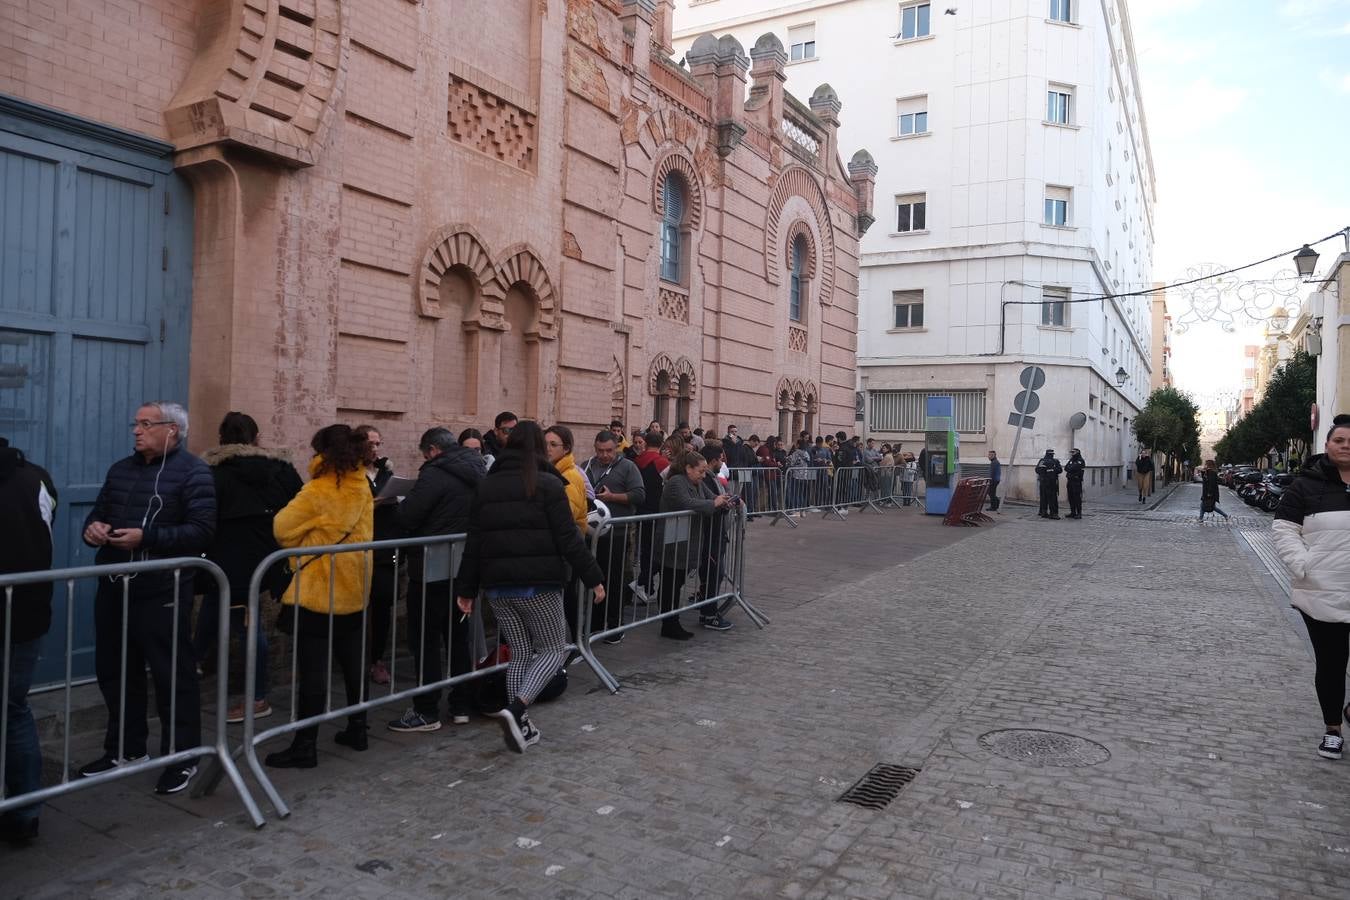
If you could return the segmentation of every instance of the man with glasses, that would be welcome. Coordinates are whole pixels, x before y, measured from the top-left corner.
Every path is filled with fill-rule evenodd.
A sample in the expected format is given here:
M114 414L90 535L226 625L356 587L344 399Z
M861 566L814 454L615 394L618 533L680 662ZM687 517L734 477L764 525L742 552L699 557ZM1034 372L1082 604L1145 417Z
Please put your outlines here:
M150 667L160 722L160 755L201 746L199 684L189 631L194 579L166 571L141 573L127 580L117 577L100 579L95 602L95 666L97 679L109 713L102 757L80 768L79 774L86 778L147 758L147 691L145 668ZM202 555L211 546L216 524L215 482L207 464L182 448L188 429L187 411L179 404L157 400L140 406L131 425L134 441L134 454L113 463L85 524L83 541L97 550L96 564L114 564L153 559ZM156 793L171 794L184 790L198 769L194 763L175 763L164 770L156 785ZM124 585L127 618L123 621Z
M646 493L642 475L634 462L618 453L618 436L607 430L597 433L594 445L595 454L582 470L595 491L595 499L605 504L614 518L632 516L643 503ZM593 631L617 627L621 620L625 584L624 571L627 556L628 527L618 524L597 538L595 556L605 574L605 601L593 608ZM623 632L605 639L609 643L619 643ZM650 522L643 527L652 527Z
M495 458L500 456L512 431L519 420L517 415L509 411L502 411L495 417L493 429L483 438L484 453Z

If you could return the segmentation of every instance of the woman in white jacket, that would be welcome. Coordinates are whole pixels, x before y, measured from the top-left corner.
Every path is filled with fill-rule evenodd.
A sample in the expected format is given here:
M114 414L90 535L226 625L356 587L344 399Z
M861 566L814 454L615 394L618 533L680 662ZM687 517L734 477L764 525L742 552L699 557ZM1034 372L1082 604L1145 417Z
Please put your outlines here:
M1326 440L1326 454L1313 457L1282 496L1273 527L1274 539L1279 555L1295 577L1290 601L1304 617L1316 659L1315 685L1326 728L1317 752L1326 759L1341 759L1343 750L1342 719L1350 719L1350 708L1344 707L1346 670L1350 655L1350 416L1337 416Z

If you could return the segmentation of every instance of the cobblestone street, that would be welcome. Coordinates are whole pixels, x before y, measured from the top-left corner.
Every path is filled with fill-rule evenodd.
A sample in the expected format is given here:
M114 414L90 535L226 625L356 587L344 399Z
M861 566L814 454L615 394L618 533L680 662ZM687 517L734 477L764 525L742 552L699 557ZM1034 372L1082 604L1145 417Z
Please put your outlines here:
M1006 506L995 527L956 530L908 509L802 521L800 529L753 523L748 593L774 621L761 632L737 614L737 628L677 646L644 633L600 652L624 686L612 697L579 664L565 699L534 714L544 740L521 758L504 750L495 724L479 722L426 735L392 735L376 714L370 753L354 754L333 744L331 726L322 730L320 768L276 777L294 813L254 833L228 790L203 800L157 798L139 781L57 801L44 812L42 841L24 852L0 849L0 893L6 896L365 897L1345 897L1350 876L1350 824L1343 802L1350 765L1317 758L1319 723L1309 652L1278 585L1243 534L1268 530L1270 519L1223 492L1231 521L1198 525L1199 487L1187 484L1140 506L1127 489L1106 501L1088 500L1085 520L1043 521L1028 507ZM920 770L883 810L862 809L836 799L878 762ZM1015 729L1049 732L1030 741Z

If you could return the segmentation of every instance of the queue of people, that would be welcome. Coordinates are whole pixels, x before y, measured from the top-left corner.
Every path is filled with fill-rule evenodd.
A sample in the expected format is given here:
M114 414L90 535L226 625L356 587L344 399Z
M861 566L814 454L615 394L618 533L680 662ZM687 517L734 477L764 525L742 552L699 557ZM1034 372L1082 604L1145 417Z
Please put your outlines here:
M506 411L487 433L428 428L417 445L424 460L414 479L398 481L377 426L332 424L313 434L305 481L284 451L266 448L256 420L240 411L227 414L218 426L218 442L200 458L187 451L188 413L177 403L154 400L134 411L132 454L112 464L81 532L100 565L199 556L219 565L230 590L229 639L237 648L246 640L250 584L262 560L279 550L465 533L462 560L445 545L291 556L261 574L261 595L277 602L276 628L295 651L296 720L318 719L328 706L331 662L340 671L348 707L370 698L369 684L390 684L395 614L405 612L416 683L430 686L473 669L476 659L470 613L480 595L491 607L509 654L503 705L484 711L499 718L507 747L521 753L540 738L527 710L565 666L571 616L563 597L580 581L596 606L595 631L619 628L624 593L675 610L686 580L697 579L701 593L700 623L715 631L731 627L709 603L724 573L727 527L715 516L739 498L714 479L698 487L709 466L726 467L721 445L682 425L667 438L659 426L625 442L621 422L595 436L593 458L578 466L571 429L559 424L546 429ZM95 669L107 716L101 756L77 768L78 777L94 777L149 758L148 672L160 725L158 755L167 756L202 746L201 678L212 672L229 680L229 658L217 659L222 595L213 576L153 571L99 579L94 605ZM51 625L51 583L15 589L12 634L0 634L7 648L6 787L10 797L37 789L41 778L41 751L27 697L43 637ZM0 438L0 493L22 539L4 543L0 572L51 568L57 492L49 475ZM654 527L633 533L619 524L600 537L600 563L587 545L588 514L598 500L617 518L645 511L688 509L711 521L686 529L675 554ZM272 716L268 693L272 643L262 622L255 630L253 694L230 700L226 722ZM441 688L429 686L388 729L399 732L430 732L442 728ZM265 756L269 768L312 768L318 765L318 721L296 730L288 747ZM0 839L23 843L37 837L39 803L0 817ZM164 767L154 789L162 795L184 791L198 773L192 760ZM357 752L369 749L367 715L356 711L333 740ZM467 724L479 698L463 684L448 692L448 720ZM662 620L663 637L691 638L674 617ZM634 568L634 553L655 565Z

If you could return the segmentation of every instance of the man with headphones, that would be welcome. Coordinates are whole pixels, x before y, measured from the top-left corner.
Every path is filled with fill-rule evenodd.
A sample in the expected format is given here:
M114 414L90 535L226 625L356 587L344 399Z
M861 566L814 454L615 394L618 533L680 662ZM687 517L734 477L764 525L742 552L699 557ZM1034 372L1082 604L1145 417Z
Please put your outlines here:
M202 744L199 685L189 632L193 594L192 572L178 575L167 571L100 579L95 604L95 670L109 715L102 758L81 767L78 774L87 778L146 758L148 740L146 666L150 667L160 723L160 754L165 755ZM98 549L95 562L101 564L202 555L212 543L216 521L215 481L207 464L182 448L188 429L187 411L177 403L155 401L141 405L130 425L134 438L134 453L112 464L82 533L85 543ZM158 780L156 793L169 794L185 790L197 770L193 763L169 765ZM126 644L123 648L124 583L126 587ZM171 722L171 694L176 694L176 705ZM120 720L125 719L125 732L119 732ZM125 651L126 671L121 668Z

